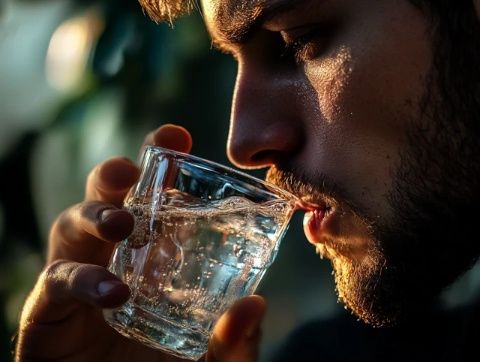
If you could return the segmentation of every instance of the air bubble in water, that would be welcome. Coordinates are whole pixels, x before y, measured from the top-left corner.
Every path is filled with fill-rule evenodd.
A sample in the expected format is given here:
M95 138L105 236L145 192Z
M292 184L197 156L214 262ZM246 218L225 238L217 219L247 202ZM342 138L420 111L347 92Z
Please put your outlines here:
M248 282L259 276L265 264L270 259L272 247L278 236L279 226L276 221L285 218L285 207L275 202L256 204L242 197L230 197L224 200L217 200L209 202L205 200L189 200L188 196L180 193L176 195L177 190L169 190L164 203L157 210L153 210L151 201L147 198L127 200L126 209L135 209L137 225L133 238L139 242L153 241L144 260L148 265L140 269L145 272L157 267L161 275L163 284L157 284L160 288L152 288L151 295L153 312L161 314L169 313L172 320L187 325L197 325L204 330L204 334L209 334L210 322L225 310L232 301L245 294L252 294L255 283ZM154 259L156 248L170 238L179 250L174 250L162 260ZM119 274L126 275L134 263L141 262L140 257L132 253L125 260ZM247 260L249 255L256 256L251 260ZM170 278L176 278L172 286ZM135 274L132 283L137 280ZM122 251L126 256L128 251Z

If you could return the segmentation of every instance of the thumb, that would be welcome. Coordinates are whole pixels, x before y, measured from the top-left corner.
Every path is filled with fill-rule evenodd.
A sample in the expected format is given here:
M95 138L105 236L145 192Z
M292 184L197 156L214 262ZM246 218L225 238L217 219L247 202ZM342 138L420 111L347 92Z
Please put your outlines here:
M254 295L239 300L219 319L214 329L213 334L210 340L209 347L206 358L207 362L253 362L257 360L258 354L259 344L261 336L261 323L266 311L266 302L262 297Z

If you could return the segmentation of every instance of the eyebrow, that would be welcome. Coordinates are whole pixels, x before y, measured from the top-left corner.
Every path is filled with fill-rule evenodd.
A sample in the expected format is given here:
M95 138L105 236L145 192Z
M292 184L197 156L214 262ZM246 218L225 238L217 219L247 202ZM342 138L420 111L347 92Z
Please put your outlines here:
M221 3L214 19L216 27L215 38L212 33L212 45L217 48L223 51L230 52L228 45L244 43L262 23L278 14L286 12L297 6L300 3L305 2L305 0L228 0Z

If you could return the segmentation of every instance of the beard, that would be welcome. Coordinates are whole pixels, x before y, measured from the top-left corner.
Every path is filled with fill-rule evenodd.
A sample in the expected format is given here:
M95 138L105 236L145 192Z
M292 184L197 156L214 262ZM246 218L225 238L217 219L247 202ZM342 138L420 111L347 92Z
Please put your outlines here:
M352 205L336 191L339 187L325 176L310 178L300 169L277 166L270 169L266 179L294 193L317 195L347 210L366 225L372 242L366 251L367 257L360 262L326 252L332 262L338 296L355 315L373 326L389 326L414 320L430 308L440 293L474 265L480 254L480 242L476 226L480 219L480 82L478 71L480 30L472 8L470 12L459 12L433 24L434 59L423 97L412 110L406 133L408 142L400 152L400 163L392 173L393 184L386 198L393 215L387 219L381 216L373 221L359 208Z

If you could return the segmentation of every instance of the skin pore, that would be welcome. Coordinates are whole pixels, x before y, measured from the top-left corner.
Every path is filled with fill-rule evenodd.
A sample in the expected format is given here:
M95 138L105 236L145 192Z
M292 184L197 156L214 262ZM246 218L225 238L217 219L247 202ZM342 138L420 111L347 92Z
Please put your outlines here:
M251 1L203 0L202 4L205 21L215 44L235 56L238 62L238 72L233 101L228 151L231 160L238 166L248 168L271 167L267 178L308 201L325 205L334 211L327 225L316 235L307 235L320 253L331 259L339 297L359 317L376 326L390 325L415 314L431 302L439 292L472 265L479 253L473 226L479 212L473 210L479 199L478 120L478 90L472 73L458 77L459 71L445 52L454 48L468 70L469 60L464 52L479 35L452 44L464 29L452 27L436 18L434 11L442 11L442 5L435 5L430 12L405 0L367 1ZM471 4L452 16L466 16L465 29L478 30L478 22Z

